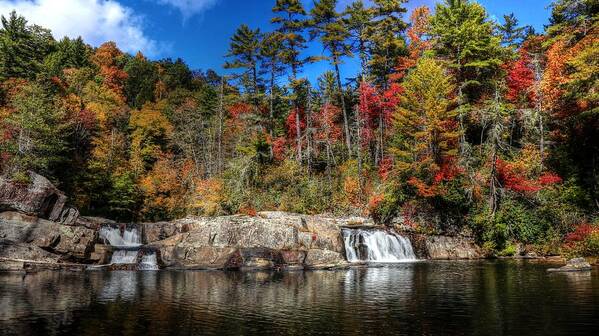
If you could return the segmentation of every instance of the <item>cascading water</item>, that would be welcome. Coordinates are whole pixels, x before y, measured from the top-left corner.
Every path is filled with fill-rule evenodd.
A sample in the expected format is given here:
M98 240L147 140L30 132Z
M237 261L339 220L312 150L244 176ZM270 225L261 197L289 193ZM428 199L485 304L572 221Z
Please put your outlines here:
M134 227L118 228L107 226L100 228L99 234L101 238L117 249L112 253L111 264L128 264L132 265L136 264L138 270L158 270L157 258L155 252L142 251L142 240L138 230Z
M389 232L381 230L347 229L343 229L342 233L344 238L347 260L350 262L358 262L362 261L371 262L392 263L413 261L417 260L410 241L394 232Z
M111 246L129 248L134 247L138 247L142 245L141 238L138 232L137 228L125 228L121 232L121 229L107 226L101 228L99 234L101 238L110 243Z

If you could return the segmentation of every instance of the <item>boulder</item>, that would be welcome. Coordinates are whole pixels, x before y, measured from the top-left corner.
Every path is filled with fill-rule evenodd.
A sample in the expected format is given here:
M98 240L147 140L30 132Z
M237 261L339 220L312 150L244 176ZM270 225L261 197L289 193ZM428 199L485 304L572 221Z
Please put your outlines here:
M166 223L144 224L144 236L149 245L161 251L161 263L168 267L200 269L225 269L235 268L250 269L315 267L336 265L344 260L344 246L341 234L341 227L350 221L318 216L304 216L279 212L261 212L256 217L244 216L233 216L209 218L201 217L190 217L183 220Z
M575 258L570 260L569 260L565 266L558 268L551 268L547 270L550 272L570 272L591 271L592 269L591 264L587 262L584 258Z
M318 249L312 249L307 252L305 263L306 267L310 269L314 269L331 268L344 266L348 264L342 254L334 251Z
M31 261L35 260L45 262L56 262L59 260L59 256L46 251L36 246L28 244L13 242L15 241L4 239L0 239L0 259L5 260L22 260Z
M89 256L97 239L97 232L93 230L78 226L67 226L54 222L16 212L4 212L0 214L0 239L6 239L19 243L28 244L69 257L80 260L86 260Z
M478 259L486 257L481 248L476 245L471 239L461 236L447 236L433 235L411 234L405 235L410 238L416 255L420 259L446 260L455 259Z
M31 182L27 185L14 182L4 177L0 177L0 212L7 211L17 211L29 215L53 221L66 220L71 220L74 214L71 212L63 216L63 212L67 197L50 182L49 180L42 176L31 172L30 175Z

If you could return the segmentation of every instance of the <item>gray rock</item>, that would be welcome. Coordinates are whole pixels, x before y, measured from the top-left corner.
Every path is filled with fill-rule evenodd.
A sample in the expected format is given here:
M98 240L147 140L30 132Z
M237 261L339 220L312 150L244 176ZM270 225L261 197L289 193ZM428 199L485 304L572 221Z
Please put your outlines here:
M569 260L565 266L558 268L551 268L547 270L550 272L573 272L588 271L592 270L590 263L589 263L583 258L575 258L570 260Z
M87 259L97 238L96 231L82 227L67 226L54 222L15 212L4 212L0 214L0 238L10 240L17 243L28 244L70 257L81 260Z
M64 194L53 185L49 180L43 176L30 172L31 181L28 185L24 185L11 181L4 177L0 177L0 212L5 211L16 211L41 218L53 221L57 221L61 219L67 198Z
M419 259L448 260L455 259L477 259L484 258L485 256L481 248L476 245L471 239L460 236L451 237L453 236L426 235L418 234L408 234L414 248L416 254Z
M329 266L344 261L344 247L340 227L347 224L347 220L342 220L318 216L304 216L279 212L262 212L257 217L241 216L232 216L211 218L191 217L184 220L167 223L144 224L145 236L150 245L160 250L163 264L173 267L194 268L258 268L297 267L301 266L312 267L323 265ZM154 241L165 236L165 240Z

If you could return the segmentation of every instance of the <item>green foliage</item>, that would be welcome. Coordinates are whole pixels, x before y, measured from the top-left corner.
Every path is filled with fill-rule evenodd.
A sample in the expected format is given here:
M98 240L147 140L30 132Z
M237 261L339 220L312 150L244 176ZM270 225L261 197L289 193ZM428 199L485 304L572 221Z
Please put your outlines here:
M35 25L28 25L27 20L23 17L18 15L13 10L7 18L3 16L1 18L2 27L0 30L0 80L5 80L9 78L19 78L34 79L42 65L44 59L52 49L55 43L49 30L40 27Z
M67 145L66 141L70 127L65 117L65 112L56 103L45 87L38 84L27 84L21 88L11 101L10 105L13 111L4 121L13 135L3 146L5 151L9 153L11 158L8 168L9 172L24 172L31 170L46 174L53 175L56 164L63 160Z
M502 51L500 47L500 39L493 34L493 25L484 9L480 4L467 0L447 0L436 5L435 14L431 20L432 33L436 43L435 51L440 56L448 59L455 72L456 80L460 83L465 94L472 100L480 97L481 89L488 88L489 81L497 72L502 62Z

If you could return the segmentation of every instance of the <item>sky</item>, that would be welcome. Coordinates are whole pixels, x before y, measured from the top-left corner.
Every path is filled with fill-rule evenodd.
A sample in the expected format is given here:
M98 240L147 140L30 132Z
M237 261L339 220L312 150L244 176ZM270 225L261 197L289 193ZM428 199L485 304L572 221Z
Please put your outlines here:
M6 15L13 10L26 17L30 22L51 29L56 39L66 36L76 37L81 35L87 43L97 46L106 41L115 41L121 50L134 54L138 51L152 59L171 58L181 58L193 69L214 69L221 73L229 43L229 39L239 25L244 23L253 28L259 28L263 31L273 30L269 20L272 16L271 9L275 0L0 0L0 14ZM476 0L486 8L491 18L496 19L513 12L523 25L532 25L538 31L543 31L543 25L548 22L551 0ZM307 77L313 80L321 73L331 68L325 61L307 66L304 72ZM345 77L350 77L357 72L357 59L346 59L341 71ZM434 7L435 0L410 0L407 5L408 9L423 5ZM312 55L319 55L324 52L318 42L312 42L306 53ZM352 0L339 0L339 6L343 8ZM308 9L312 6L313 0L302 0Z

